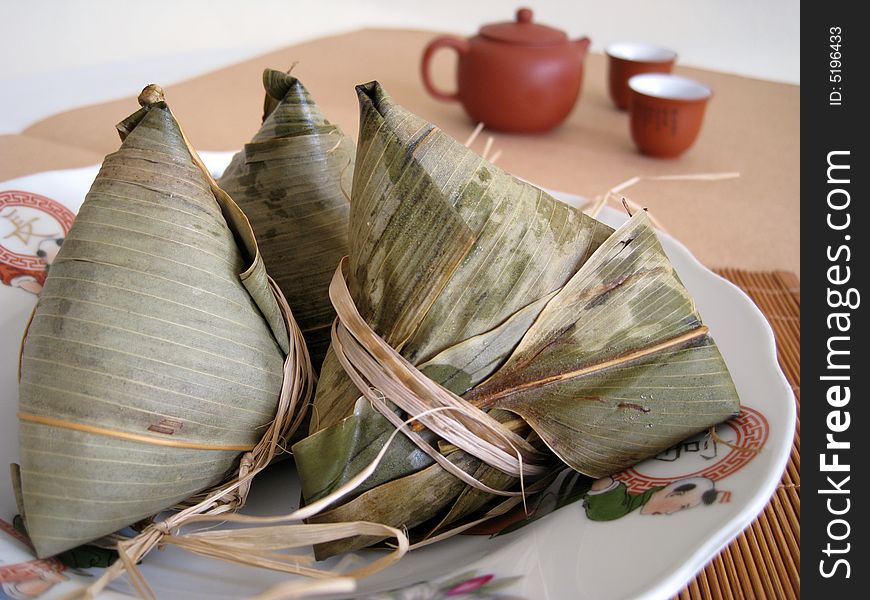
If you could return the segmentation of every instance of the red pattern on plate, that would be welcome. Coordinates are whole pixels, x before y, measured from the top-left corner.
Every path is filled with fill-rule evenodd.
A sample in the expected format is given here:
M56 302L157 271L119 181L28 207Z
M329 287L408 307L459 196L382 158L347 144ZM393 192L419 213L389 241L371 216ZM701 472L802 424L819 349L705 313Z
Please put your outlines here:
M705 477L714 481L718 481L741 469L755 457L767 440L769 432L769 424L763 413L755 409L743 406L739 415L723 424L732 429L736 437L733 445L747 450L729 449L725 457L708 467L694 472L665 477L655 477L641 472L634 466L614 476L614 479L624 482L631 493L640 493L654 487L665 486L677 480L692 477Z
M36 278L40 283L44 281L46 269L46 262L32 250L26 253L14 250L9 241L15 237L27 247L32 238L47 238L59 234L66 236L75 217L74 213L64 205L48 197L25 191L10 190L0 192L0 218L12 224L12 231L0 237L0 273L4 283L8 284L12 278L22 275L28 275ZM59 224L61 231L48 231L42 232L33 229L38 226L39 216L22 217L18 213L17 208L34 210L38 213L42 213L54 223Z
M8 565L0 565L0 583L8 583L24 581L40 578L45 572L54 572L59 573L65 570L65 565L59 560L54 558L36 559L30 561ZM4 520L0 519L0 531L30 547L29 540L20 532Z

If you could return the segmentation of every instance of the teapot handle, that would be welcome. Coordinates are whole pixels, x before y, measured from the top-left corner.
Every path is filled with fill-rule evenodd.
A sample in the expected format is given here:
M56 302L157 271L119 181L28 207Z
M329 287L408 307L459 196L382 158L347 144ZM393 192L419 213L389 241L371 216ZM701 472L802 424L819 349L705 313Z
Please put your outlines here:
M452 48L461 56L468 52L468 40L450 36L442 36L429 43L424 52L421 65L421 73L424 85L426 89L431 95L437 99L445 101L455 101L459 100L459 92L447 93L436 88L430 76L430 63L433 56L436 51L442 48Z

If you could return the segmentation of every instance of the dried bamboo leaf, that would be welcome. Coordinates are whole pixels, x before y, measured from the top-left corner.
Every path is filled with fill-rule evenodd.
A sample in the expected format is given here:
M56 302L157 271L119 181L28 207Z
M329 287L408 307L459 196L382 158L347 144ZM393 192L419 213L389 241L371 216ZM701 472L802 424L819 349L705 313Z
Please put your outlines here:
M311 523L335 523L356 521L359 514L369 514L373 522L389 525L397 521L401 527L412 528L438 515L466 487L464 483L438 465L434 464L414 474L377 486L354 499L338 507L322 513L310 519ZM339 540L315 545L315 555L320 560L338 553L366 547L387 537L359 536L348 540ZM473 473L481 462L461 451L456 451L447 458L466 472Z
M107 157L51 269L23 346L20 391L21 510L39 556L48 556L99 537L156 513L221 480L233 468L241 450L252 448L273 416L281 385L286 333L273 296L268 290L266 278L248 222L228 198L216 198L200 167L190 153L177 124L163 101L155 101L118 125L124 142L119 150Z
M427 533L426 537L436 534L447 529L452 524L468 515L477 511L485 505L493 500L493 495L467 485L466 485L446 514L431 531ZM476 471L473 474L474 478L491 487L504 490L508 489L516 484L517 479L479 461Z
M540 491L529 496L525 507L519 506L475 527L474 534L504 535L526 526L543 517L565 506L583 499L591 487L594 480L567 467L560 472L555 472L552 477L552 481Z
M450 525L481 508L493 500L493 495L466 485L462 492L457 498L446 515L427 536L443 531ZM516 484L516 478L507 475L485 464L480 464L474 474L474 478L496 489L508 489Z
M328 285L336 265L347 252L347 224L349 205L347 200L353 171L354 145L339 128L328 121L301 82L290 74L268 69L262 74L267 100L263 124L255 136L232 160L219 183L235 200L251 221L265 264L290 304L311 352L315 369L319 368L329 343L331 323L335 316L328 299Z
M461 395L481 382L503 362L507 349L515 347L543 308L557 292L553 292L520 309L503 323L491 330L467 339L446 349L425 363L419 365L419 369L426 375L454 393Z
M505 365L466 397L479 406L503 408L521 415L561 459L576 470L594 478L614 473L739 412L736 390L721 356L702 323L691 299L670 264L643 210L615 232L547 305Z
M295 452L305 453L308 447L313 446L318 450L325 448L344 448L351 458L346 462L336 462L331 454L309 454L307 459L296 464L303 487L302 493L308 503L318 500L339 488L373 461L395 428L388 420L371 407L367 399L361 398L356 403L354 414L342 421L336 426L321 430L293 447ZM403 435L393 441L394 450L378 470L354 491L354 496L385 482L418 470L432 464L433 460ZM388 463L391 458L394 464Z

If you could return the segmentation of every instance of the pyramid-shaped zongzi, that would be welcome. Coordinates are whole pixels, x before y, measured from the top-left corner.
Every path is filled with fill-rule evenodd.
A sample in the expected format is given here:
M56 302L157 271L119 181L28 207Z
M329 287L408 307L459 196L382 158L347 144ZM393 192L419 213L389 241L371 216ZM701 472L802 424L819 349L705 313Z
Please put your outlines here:
M307 342L315 369L319 368L329 344L331 323L335 316L329 301L327 290L334 268L347 252L348 197L353 169L354 145L338 127L328 121L301 82L290 74L268 69L263 74L266 97L264 121L256 135L234 158L220 179L220 185L231 195L248 217L255 232L266 266L288 300Z
M288 339L250 230L238 208L215 195L212 182L191 153L179 127L159 93L149 86L140 98L144 107L118 126L124 140L119 150L107 156L51 269L23 345L20 379L20 466L14 470L22 515L39 556L51 555L115 531L158 512L222 480L236 465L241 452L253 448L275 415Z

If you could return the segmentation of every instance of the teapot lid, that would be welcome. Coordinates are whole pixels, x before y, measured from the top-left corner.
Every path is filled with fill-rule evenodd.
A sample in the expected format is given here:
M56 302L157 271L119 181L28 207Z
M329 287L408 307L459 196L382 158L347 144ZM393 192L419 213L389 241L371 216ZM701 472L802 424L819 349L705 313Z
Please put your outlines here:
M539 46L563 44L567 42L567 34L561 30L532 22L533 12L528 8L521 8L516 12L516 22L505 22L483 26L480 30L480 34L485 37L499 41L521 45Z

